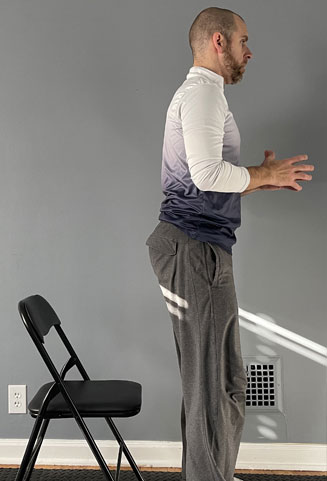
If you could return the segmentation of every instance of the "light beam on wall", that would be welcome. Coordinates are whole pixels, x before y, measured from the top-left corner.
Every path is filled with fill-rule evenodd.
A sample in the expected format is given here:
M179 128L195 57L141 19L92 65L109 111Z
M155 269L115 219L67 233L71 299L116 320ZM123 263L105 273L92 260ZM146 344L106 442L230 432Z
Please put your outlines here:
M243 327L248 330L266 338L278 344L302 355L324 366L327 366L327 347L319 344L271 322L259 316L239 308L240 324Z

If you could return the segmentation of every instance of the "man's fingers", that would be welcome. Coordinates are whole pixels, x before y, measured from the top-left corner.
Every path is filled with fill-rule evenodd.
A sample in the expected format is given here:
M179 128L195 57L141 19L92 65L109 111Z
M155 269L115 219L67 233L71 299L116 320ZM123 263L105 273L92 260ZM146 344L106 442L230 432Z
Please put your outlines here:
M297 165L296 168L297 170L295 172L307 170L312 171L314 170L314 166L310 164L299 164L301 165Z
M308 156L306 155L300 155L293 157L287 160L290 160L292 164L293 163L298 162L302 160L307 160L308 158Z

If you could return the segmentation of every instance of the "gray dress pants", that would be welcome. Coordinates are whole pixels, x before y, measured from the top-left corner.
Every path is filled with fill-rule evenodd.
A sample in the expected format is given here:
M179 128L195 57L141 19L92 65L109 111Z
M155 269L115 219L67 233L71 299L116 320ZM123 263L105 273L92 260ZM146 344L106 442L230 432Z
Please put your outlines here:
M181 427L182 437L182 481L232 481L245 419L245 401L247 378L242 359L239 330L238 307L233 276L232 256L217 244L194 240L173 224L161 220L146 240L149 251L150 261L168 309L172 324L182 385Z

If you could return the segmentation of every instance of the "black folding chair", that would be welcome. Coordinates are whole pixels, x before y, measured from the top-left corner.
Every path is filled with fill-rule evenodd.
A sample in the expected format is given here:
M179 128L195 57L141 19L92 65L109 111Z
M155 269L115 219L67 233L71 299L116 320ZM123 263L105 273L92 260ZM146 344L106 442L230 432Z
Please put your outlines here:
M125 380L90 380L81 362L61 327L61 322L51 305L41 296L37 294L25 298L18 303L18 309L23 322L55 381L43 384L28 405L28 410L31 416L36 419L15 481L28 481L31 475L48 426L50 419L74 417L94 455L107 480L118 481L119 477L122 451L139 481L144 481L140 472L120 433L110 417L129 417L134 416L140 412L142 399L142 385L136 382ZM99 418L104 417L119 445L118 456L115 479L110 471L83 418ZM45 348L44 339L53 325L70 355L70 357L59 373ZM66 374L75 365L84 380L64 380Z

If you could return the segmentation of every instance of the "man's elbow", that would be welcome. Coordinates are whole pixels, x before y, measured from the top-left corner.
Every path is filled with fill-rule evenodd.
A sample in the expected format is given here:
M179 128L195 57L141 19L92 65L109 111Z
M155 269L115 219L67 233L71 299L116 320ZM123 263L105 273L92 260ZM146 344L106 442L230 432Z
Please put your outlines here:
M197 176L190 177L195 185L200 191L207 191L225 193L238 193L241 192L234 187L236 186L227 185L229 184L226 180L221 177L216 178L214 182L210 179Z
M192 177L191 175L191 179L193 183L198 189L202 191L202 190L206 190L203 187L203 182L198 178L194 176Z
M206 159L206 162L211 164L205 168L199 169L199 167L195 168L195 165L190 170L191 179L197 188L202 191L218 191L223 191L225 182L223 176L223 167L222 162L217 163L217 161L210 159Z
M191 176L191 178L194 184L199 190L204 191L211 191L222 192L223 187L222 182L219 182L219 179L216 179L214 183L210 180L207 178L202 177L204 176L198 176L194 175L196 176Z

